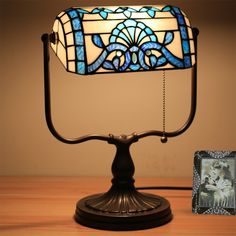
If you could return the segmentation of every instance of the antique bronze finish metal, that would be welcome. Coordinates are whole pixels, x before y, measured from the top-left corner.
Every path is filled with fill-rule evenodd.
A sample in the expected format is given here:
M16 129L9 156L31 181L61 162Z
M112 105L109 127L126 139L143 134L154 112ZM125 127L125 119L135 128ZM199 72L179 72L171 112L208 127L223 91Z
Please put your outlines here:
M49 69L49 62L50 58L49 51L49 43L56 39L55 35L44 34L42 37L44 52L44 79L45 101L45 114L48 127L52 134L60 141L69 144L76 144L91 140L100 140L116 146L116 154L112 166L113 179L112 180L112 185L109 191L105 193L97 194L83 198L77 203L75 215L75 220L80 223L87 226L101 229L116 230L130 230L150 228L162 225L168 222L172 219L172 215L169 202L162 197L156 195L140 192L135 189L133 176L135 169L129 150L131 145L144 137L153 136L160 136L162 142L166 142L167 138L178 136L187 130L193 121L196 112L197 90L197 62L192 69L192 81L191 104L191 108L189 117L185 124L178 130L171 132L166 132L165 127L163 131L152 130L139 133L134 133L130 135L123 135L119 136L109 135L88 135L73 139L66 138L60 135L55 128L52 121L51 110L50 82ZM193 28L195 47L197 53L197 43L198 29Z

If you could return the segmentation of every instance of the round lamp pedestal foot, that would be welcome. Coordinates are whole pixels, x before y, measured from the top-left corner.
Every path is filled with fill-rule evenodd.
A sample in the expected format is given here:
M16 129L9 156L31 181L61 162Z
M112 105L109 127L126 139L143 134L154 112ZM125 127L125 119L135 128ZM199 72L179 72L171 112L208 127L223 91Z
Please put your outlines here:
M80 200L77 204L75 215L75 220L82 225L93 228L107 230L114 230L118 231L125 230L135 230L146 229L155 227L160 226L167 223L172 219L172 215L169 202L165 198L151 194L141 193L135 190L121 193L114 192L112 188L110 191L104 194L98 194L86 197Z

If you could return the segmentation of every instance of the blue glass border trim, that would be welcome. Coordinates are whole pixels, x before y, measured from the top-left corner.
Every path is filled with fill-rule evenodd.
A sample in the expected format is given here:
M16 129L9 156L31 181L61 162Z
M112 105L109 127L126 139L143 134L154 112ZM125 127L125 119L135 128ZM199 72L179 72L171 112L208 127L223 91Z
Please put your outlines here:
M181 11L178 7L172 7L172 9L175 14L178 24L179 31L180 33L182 48L183 56L184 66L185 68L189 68L192 67L192 63L190 55L190 47L189 40L188 29L184 18L185 18Z

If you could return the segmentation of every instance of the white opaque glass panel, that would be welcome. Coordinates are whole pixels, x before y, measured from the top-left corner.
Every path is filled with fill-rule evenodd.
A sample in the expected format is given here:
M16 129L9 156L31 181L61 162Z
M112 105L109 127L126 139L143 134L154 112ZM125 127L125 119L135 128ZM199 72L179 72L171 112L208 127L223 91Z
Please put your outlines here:
M97 72L100 73L108 72L108 71L102 68L99 68Z
M89 36L85 36L85 40L86 50L87 60L88 64L90 64L95 61L102 51L103 50L95 46L93 42L91 41L91 37Z
M122 20L127 19L127 15L126 17L123 13L118 13L116 14L110 14L108 15L108 19L112 19L110 20L115 19L124 19ZM133 13L132 16L133 18Z
M115 20L113 21L98 21L100 22L94 21L87 21L83 22L84 33L86 34L93 33L109 33L121 22L123 22L123 20ZM98 26L99 24L99 28Z
M60 17L66 12L62 12L57 16Z
M190 23L189 19L186 17L185 18L186 25L190 27L191 26Z
M192 29L188 27L188 31L189 37L191 40L193 37Z
M170 64L165 65L167 66L161 67L159 69L163 68L164 69L168 69L175 68Z
M71 46L73 47L68 47L67 51L68 55L68 60L75 60L75 47Z
M68 62L68 70L72 72L75 72L75 62Z
M165 34L165 32L156 32L155 34L157 37L157 39L159 43L163 43Z
M154 31L160 31L164 30L166 31L170 30L174 30L178 29L177 22L178 21L174 18L172 19L148 19L142 20L143 23L148 26Z
M72 31L71 24L71 22L68 22L64 24L64 27L65 33L68 33Z
M193 66L196 62L195 55L193 55L191 56L192 64Z
M59 24L58 31L58 35L59 39L64 46L65 46L65 36L63 31L62 26L63 25Z
M190 52L193 53L195 52L194 43L194 41L192 40L190 40Z
M89 21L83 22L84 32L85 34L98 33L109 33L120 23L124 21L122 20L115 20L107 21L103 20L105 21L98 21L100 22L94 21ZM177 22L175 18L171 19L143 19L142 21L145 25L150 27L153 31L171 30L175 30L178 29L177 24ZM99 28L98 26L99 23Z
M62 17L61 18L62 23L65 23L69 21L70 20L67 14L66 14Z
M57 46L57 55L60 59L64 66L66 67L66 51L63 45L59 42Z
M105 35L101 35L102 39L104 44L107 45L109 44L109 40L110 36L109 34L103 34Z
M185 11L184 13L181 9L181 13L185 16L186 16Z
M98 14L84 14L83 21L85 21L89 20L87 21L92 20L101 20L102 19L100 15Z
M73 45L74 45L74 37L73 33L69 33L71 34L66 35L66 39L67 43L68 46Z
M170 51L171 53L180 58L183 58L183 55L181 43L180 33L179 32L175 32L174 35L174 39L172 43L168 45L167 46L167 47Z
M155 16L155 18L173 18L173 15L169 12L157 12Z
M58 28L59 22L58 20L55 20L53 27L53 31L56 32L58 32Z

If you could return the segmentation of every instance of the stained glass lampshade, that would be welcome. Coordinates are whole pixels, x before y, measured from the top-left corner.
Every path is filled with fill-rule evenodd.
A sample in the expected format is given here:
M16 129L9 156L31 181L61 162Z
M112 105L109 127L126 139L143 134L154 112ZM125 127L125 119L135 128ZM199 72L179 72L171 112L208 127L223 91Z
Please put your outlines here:
M104 73L115 72L122 72L171 69L183 69L192 67L195 63L195 53L192 29L189 21L186 15L179 8L170 6L132 6L130 7L111 7L83 8L73 7L62 12L57 16L53 27L53 31L56 35L55 42L51 43L52 48L60 60L63 64L67 71L82 74Z
M139 192L134 185L134 166L130 152L130 146L141 139L150 136L159 136L164 144L169 137L174 137L182 134L189 128L194 118L196 110L197 78L197 43L198 29L192 28L187 17L178 7L168 6L131 6L129 7L90 7L82 8L74 7L61 12L56 18L53 28L53 32L42 36L44 55L45 114L48 127L51 132L59 141L69 144L77 144L91 140L97 140L104 141L116 147L116 152L112 167L113 180L111 188L105 193L96 194L83 198L77 203L75 213L75 220L82 225L101 229L116 230L134 230L155 227L168 223L172 218L172 213L169 201L162 197L147 193ZM112 73L154 71L163 70L163 131L153 130L127 135L101 135L93 134L72 138L65 138L57 131L53 123L51 113L50 78L49 70L50 46L65 67L67 71L82 75L89 75L99 73ZM183 126L175 131L167 132L165 128L165 70L179 70L188 68L192 69L191 107L188 119Z

